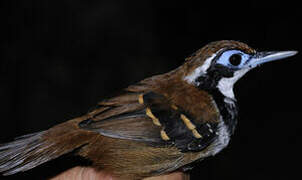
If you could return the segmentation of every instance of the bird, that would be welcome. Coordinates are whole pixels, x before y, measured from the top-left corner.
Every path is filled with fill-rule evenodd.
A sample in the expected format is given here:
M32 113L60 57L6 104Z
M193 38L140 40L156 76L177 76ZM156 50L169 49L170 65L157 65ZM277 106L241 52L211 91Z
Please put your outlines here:
M265 63L290 57L298 53L295 51L267 51L259 52L242 42L231 40L221 40L209 43L185 59L182 65L169 72L144 79L123 89L116 95L100 101L95 108L83 115L54 126L46 130L18 137L14 141L5 143L0 145L0 172L4 176L26 171L68 153L85 158L91 162L90 166L98 170L103 170L123 179L140 179L165 174L176 171L186 171L194 167L196 163L210 156L214 156L228 145L236 127L238 116L238 105L233 89L235 83L249 71Z

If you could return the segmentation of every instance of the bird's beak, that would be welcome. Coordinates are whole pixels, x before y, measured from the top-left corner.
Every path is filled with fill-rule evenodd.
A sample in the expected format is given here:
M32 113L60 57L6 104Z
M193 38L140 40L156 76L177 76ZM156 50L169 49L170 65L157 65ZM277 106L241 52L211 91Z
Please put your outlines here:
M259 65L272 61L279 60L289 57L293 56L299 52L295 51L270 51L268 52L258 52L254 55L251 58L247 63L245 66L249 68L253 68Z

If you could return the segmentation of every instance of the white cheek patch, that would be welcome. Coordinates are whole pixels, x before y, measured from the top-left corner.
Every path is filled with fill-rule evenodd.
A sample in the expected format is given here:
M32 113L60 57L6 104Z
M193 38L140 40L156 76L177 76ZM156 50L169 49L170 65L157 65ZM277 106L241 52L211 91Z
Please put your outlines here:
M195 69L192 73L187 76L184 77L184 80L191 84L196 84L197 82L196 83L197 78L201 76L202 74L206 74L207 71L216 55L216 53L213 54L213 55L206 59L202 66L199 67Z
M239 70L235 72L234 71L234 76L230 78L223 78L218 82L217 87L219 90L223 95L232 99L235 99L233 89L234 84L246 73L251 69L248 68L244 68L246 69Z

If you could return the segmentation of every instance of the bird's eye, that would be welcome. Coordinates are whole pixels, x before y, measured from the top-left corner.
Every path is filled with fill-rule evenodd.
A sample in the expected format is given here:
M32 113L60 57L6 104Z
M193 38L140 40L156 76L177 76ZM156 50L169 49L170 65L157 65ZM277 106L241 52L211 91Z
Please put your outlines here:
M241 62L242 58L240 54L234 54L230 56L229 60L230 64L234 65L232 66L237 66L241 64Z

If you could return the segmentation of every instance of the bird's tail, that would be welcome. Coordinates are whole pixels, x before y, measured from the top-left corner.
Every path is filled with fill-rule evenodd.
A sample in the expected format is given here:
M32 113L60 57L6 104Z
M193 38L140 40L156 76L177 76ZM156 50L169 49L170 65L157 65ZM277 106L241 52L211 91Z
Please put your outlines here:
M15 139L15 141L4 144L0 144L0 174L9 175L29 170L41 164L56 158L64 154L68 153L89 143L89 141L95 134L90 132L84 131L78 128L78 123L84 119L82 118L79 118L60 124L48 130L26 135Z

